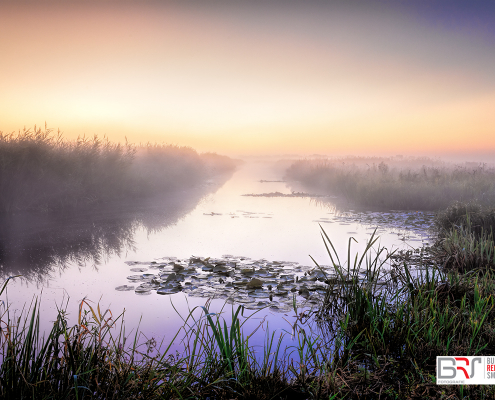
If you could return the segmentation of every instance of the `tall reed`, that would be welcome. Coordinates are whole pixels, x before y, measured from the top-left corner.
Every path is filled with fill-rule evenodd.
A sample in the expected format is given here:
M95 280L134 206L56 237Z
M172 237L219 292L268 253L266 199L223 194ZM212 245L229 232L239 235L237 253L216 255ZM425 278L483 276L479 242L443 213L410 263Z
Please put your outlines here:
M446 165L429 165L403 166L382 161L377 164L350 163L343 160L324 161L302 160L293 163L286 171L286 179L299 182L309 189L321 193L331 194L339 197L352 204L399 210L439 210L448 206L455 201L467 201L475 199L482 204L491 204L495 199L495 168L488 168L484 163L477 166Z
M33 130L25 129L17 133L5 134L0 131L0 213L7 214L23 210L55 210L85 207L94 207L99 204L141 198L147 198L154 194L187 189L203 182L218 173L232 170L235 166L235 162L229 158L210 154L201 155L191 148L168 145L149 144L140 146L114 143L105 138L79 138L75 141L64 140L60 131L56 134L45 126L44 130L35 126Z

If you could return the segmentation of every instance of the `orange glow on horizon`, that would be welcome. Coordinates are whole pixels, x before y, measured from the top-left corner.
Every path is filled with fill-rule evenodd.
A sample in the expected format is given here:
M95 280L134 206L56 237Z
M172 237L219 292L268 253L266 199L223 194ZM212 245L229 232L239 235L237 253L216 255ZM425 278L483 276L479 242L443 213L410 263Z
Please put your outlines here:
M9 132L38 124L61 129L68 140L83 135L106 135L112 140L123 141L126 136L133 143L152 141L171 143L232 155L283 153L394 154L466 152L495 152L495 79L492 72L495 56L491 45L473 35L422 24L396 10L362 11L356 8L287 6L280 9L268 6L187 6L172 3L122 6L89 4L17 5L0 2L0 53L6 61L0 64L0 131Z

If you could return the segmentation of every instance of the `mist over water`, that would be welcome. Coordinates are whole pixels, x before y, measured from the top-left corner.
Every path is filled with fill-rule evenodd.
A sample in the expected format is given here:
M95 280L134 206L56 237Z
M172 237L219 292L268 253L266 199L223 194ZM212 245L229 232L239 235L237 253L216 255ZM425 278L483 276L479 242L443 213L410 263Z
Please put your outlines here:
M212 286L211 296L180 293L162 296L153 291L141 296L130 291L115 291L117 286L137 284L127 278L135 273L130 270L134 267L144 267L146 273L157 273L152 265L168 262L164 257L174 257L187 263L191 256L222 259L226 255L251 259L245 262L281 262L290 274L297 265L296 275L301 276L315 268L309 254L323 266L331 264L319 233L321 225L331 238L340 254L344 255L351 235L358 241L352 247L357 251L362 250L373 231L378 227L380 243L390 249L408 249L412 246L420 246L426 239L426 215L421 224L405 228L404 222L407 217L370 213L337 212L330 197L295 197L288 183L283 181L284 163L257 161L240 165L231 177L226 176L216 182L210 182L198 189L153 198L143 205L128 204L108 209L102 208L76 215L30 214L13 215L2 224L0 264L3 277L18 274L24 275L9 283L8 296L11 307L19 309L34 296L42 295L42 319L47 329L55 313L55 306L70 298L68 310L76 315L77 303L85 297L118 315L125 309L125 320L129 329L139 327L146 335L161 338L175 334L182 322L174 307L184 316L194 306L204 305L208 298L225 290L224 286ZM249 323L252 330L268 315L271 329L290 328L286 321L290 312L281 313L267 308ZM212 301L212 310L231 305L225 303L227 295ZM280 196L263 196L278 192Z
M159 232L176 223L185 215L195 208L202 198L217 190L231 175L224 175L208 182L200 187L179 191L172 191L143 200L127 199L107 205L98 205L73 212L20 212L13 214L0 216L0 272L3 278L14 275L21 275L29 281L43 281L50 278L52 272L59 272L74 265L90 268L97 268L107 262L110 257L119 257L136 250L135 234L140 230L148 233Z

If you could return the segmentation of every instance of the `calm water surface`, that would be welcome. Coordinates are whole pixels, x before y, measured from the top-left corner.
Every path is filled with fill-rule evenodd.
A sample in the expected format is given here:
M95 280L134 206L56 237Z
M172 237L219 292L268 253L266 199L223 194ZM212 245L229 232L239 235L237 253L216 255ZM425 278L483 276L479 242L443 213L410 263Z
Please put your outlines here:
M206 299L188 296L183 293L171 295L137 295L132 291L115 291L116 286L133 284L126 277L132 275L130 261L162 263L164 257L188 258L192 256L221 258L226 254L273 261L289 261L312 267L311 254L320 264L330 264L321 238L319 224L323 226L342 258L346 257L348 241L351 236L359 242L352 247L358 250L364 247L372 231L378 227L380 243L388 248L408 249L419 246L426 239L424 222L411 226L404 221L415 213L337 213L331 206L331 199L302 197L254 197L242 195L279 192L291 194L289 186L283 182L262 182L282 179L283 170L274 168L271 162L251 162L240 166L230 179L216 191L193 199L185 194L165 206L155 205L150 212L142 211L139 218L134 215L126 221L125 216L117 222L88 222L88 218L66 224L58 245L48 257L46 247L41 253L38 267L36 251L27 261L33 265L32 271L25 264L19 271L30 270L9 284L8 297L12 309L19 309L34 296L42 296L41 314L46 328L54 318L56 306L69 299L68 312L75 321L80 300L85 298L112 310L114 317L124 310L127 328L135 328L140 322L140 329L149 337L170 339L182 324L181 318L173 308L172 303L183 316L194 306L205 304ZM249 326L253 328L266 316L271 328L290 328L291 312L284 313L262 310ZM4 258L3 272L5 276L16 272L16 263L26 263L21 247L17 257ZM104 233L88 237L83 236L80 244L74 234L83 226L83 232L99 229ZM211 307L214 311L225 305L225 300L213 300ZM40 229L38 236L41 242L51 233ZM70 237L70 243L64 246L64 238ZM23 237L21 233L16 236L17 243ZM78 258L74 259L71 250Z

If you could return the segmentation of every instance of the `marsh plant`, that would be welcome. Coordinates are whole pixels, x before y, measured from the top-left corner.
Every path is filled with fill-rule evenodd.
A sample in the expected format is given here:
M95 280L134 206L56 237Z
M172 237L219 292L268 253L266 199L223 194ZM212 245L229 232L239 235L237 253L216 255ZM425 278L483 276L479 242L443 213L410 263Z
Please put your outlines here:
M33 130L29 129L9 134L0 133L0 213L9 214L22 210L40 210L45 211L92 207L117 201L143 199L159 193L188 189L201 183L219 173L233 170L235 163L230 158L209 153L203 155L190 148L171 145L149 144L136 146L128 143L113 143L106 139L81 137L74 141L65 140L60 132L56 134L45 126L44 130L35 126Z
M229 318L224 318L225 310L210 312L209 303L192 310L183 319L183 325L174 337L166 343L147 338L137 333L127 335L122 314L115 318L109 310L104 310L87 299L80 301L76 323L71 324L66 307L58 309L51 329L45 336L40 329L39 301L34 299L30 307L19 315L11 314L7 304L1 313L0 358L0 397L7 399L38 398L69 399L125 399L232 398L285 399L306 397L318 370L317 339L311 339L302 332L293 353L281 348L282 337L267 333L264 351L259 356L249 341L252 334L245 336L243 326L250 316L244 317L244 307L233 308ZM178 343L182 349L181 353L170 349ZM3 285L3 292L8 282Z
M437 262L426 266L411 264L379 245L376 235L372 235L361 254L354 252L349 241L346 257L337 254L328 234L322 229L322 238L335 273L328 276L325 298L314 313L318 329L310 329L308 314L299 309L295 300L293 314L297 321L284 333L266 332L264 344L260 351L253 344L253 331L247 331L246 321L250 318L243 305L212 311L209 302L183 316L183 325L174 337L160 343L135 333L126 333L123 315L116 317L84 298L79 305L76 322L71 324L66 306L57 310L52 329L43 336L40 326L39 301L34 299L30 308L16 316L5 303L1 316L0 355L0 393L3 398L28 398L175 399L179 398L254 399L363 399L493 398L495 394L493 386L438 386L435 382L435 357L441 355L493 355L495 351L495 299L495 273L488 262L462 268L445 268L444 255L436 253ZM479 243L485 236L476 234L473 228L463 229L455 223L449 232L457 232L459 238ZM283 335L293 335L293 346L283 347ZM464 248L465 253L477 253L473 248ZM445 231L438 238L448 238Z
M333 160L302 160L294 162L286 171L286 179L296 181L312 191L334 195L351 204L399 210L439 210L447 207L456 200L465 202L473 200L485 205L492 204L495 199L495 169L484 164L472 165L452 165L424 159L412 160L408 163L386 160L378 162L374 159L367 160L341 159Z
M328 286L328 293L318 315L322 324L333 334L334 339L332 371L339 371L340 379L354 389L340 392L356 398L363 396L380 396L384 398L439 398L443 395L462 398L466 393L473 398L493 396L495 392L489 387L441 387L435 385L435 356L446 355L489 355L495 352L494 322L495 313L494 306L495 275L487 264L473 266L465 264L463 268L445 270L445 261L439 256L437 266L418 266L413 271L405 260L401 265L386 262L393 256L383 248L373 249L373 236L361 256L348 257L346 265L341 263L329 237L322 230L322 235L333 265L340 277L339 281ZM470 236L470 240L477 243L478 248L483 246L484 235L477 237L458 226L456 230L459 238ZM465 248L464 253L480 257L480 252L475 248ZM468 257L458 262L467 262Z

